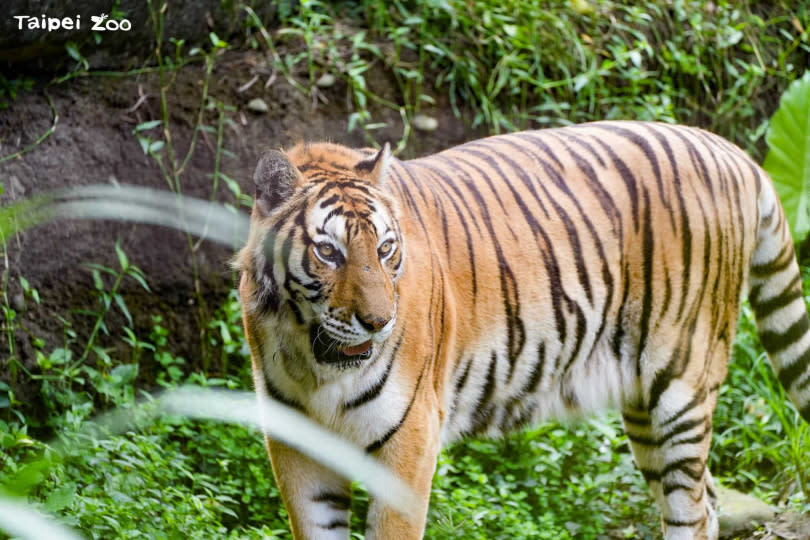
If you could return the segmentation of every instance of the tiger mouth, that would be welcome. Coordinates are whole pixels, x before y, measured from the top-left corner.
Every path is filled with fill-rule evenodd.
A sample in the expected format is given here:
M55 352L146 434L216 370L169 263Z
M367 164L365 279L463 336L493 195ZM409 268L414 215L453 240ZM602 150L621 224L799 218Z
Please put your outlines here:
M373 351L373 343L369 340L357 345L351 345L333 338L321 327L313 324L310 328L310 340L312 351L318 363L330 365L343 368L356 367L371 356Z

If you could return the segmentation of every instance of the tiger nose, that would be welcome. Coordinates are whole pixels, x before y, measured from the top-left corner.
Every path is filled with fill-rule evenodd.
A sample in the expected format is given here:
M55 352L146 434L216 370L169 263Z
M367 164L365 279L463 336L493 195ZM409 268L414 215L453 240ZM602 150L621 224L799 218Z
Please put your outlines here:
M384 326L390 322L391 318L389 317L384 317L373 315L363 315L355 314L362 327L371 332L379 332Z

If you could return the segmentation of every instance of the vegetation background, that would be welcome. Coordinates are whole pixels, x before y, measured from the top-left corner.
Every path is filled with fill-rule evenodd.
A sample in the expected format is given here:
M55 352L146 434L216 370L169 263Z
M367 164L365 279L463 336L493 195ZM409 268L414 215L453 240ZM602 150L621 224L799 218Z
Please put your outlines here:
M201 35L173 33L172 17L196 16L185 3L151 0L130 12L129 2L110 2L112 18L138 20L150 47L112 56L117 38L97 33L74 35L34 61L6 64L0 73L0 178L6 203L56 187L102 181L137 183L222 202L239 212L250 206L249 173L260 150L302 138L328 138L355 145L394 142L401 158L419 155L491 133L611 118L654 120L698 125L725 136L762 162L766 153L765 134L783 91L810 67L810 1L594 0L279 2L258 13L247 0L220 1ZM288 538L286 517L258 434L243 427L172 416L101 437L80 430L89 418L108 410L136 411L138 402L180 385L250 389L249 366L226 249L209 247L192 236L137 225L56 224L3 241L0 346L0 488L93 538ZM427 538L642 538L658 536L657 516L615 414L568 425L548 423L499 440L470 440L447 449L439 459L429 518ZM729 374L715 417L711 467L719 483L752 493L786 513L810 513L810 436L768 367L746 305ZM368 495L356 487L354 531L361 531ZM810 239L800 244L806 294L810 292ZM766 537L779 527L775 525L746 537Z

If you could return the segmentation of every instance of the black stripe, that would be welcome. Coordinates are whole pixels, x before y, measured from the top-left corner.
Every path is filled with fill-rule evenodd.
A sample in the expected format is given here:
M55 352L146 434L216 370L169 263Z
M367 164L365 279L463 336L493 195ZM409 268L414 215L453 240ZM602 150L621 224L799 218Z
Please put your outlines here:
M353 409L357 408L377 398L381 392L386 383L396 358L396 350L399 346L399 342L393 351L386 368L381 378L373 385L366 390L356 398L344 404L343 407L344 412Z
M680 520L676 520L668 518L664 518L663 521L670 527L693 527L698 525L704 522L706 518L699 518L695 520L690 520L686 521Z
M614 333L611 340L611 350L617 359L622 359L621 346L626 332L624 326L624 312L626 304L628 300L630 290L629 279L629 269L625 266L623 269L622 296L616 318L616 325Z
M275 251L275 247L276 231L269 231L266 235L263 241L263 252L265 260L264 267L258 269L261 276L266 277L269 281L269 285L265 286L263 280L257 275L254 279L259 292L257 300L259 301L259 307L263 315L270 313L276 313L280 306L280 298L278 286L274 277Z
M804 351L796 360L787 367L783 366L778 373L778 377L784 388L789 390L795 381L810 369L810 343L807 347ZM808 317L804 315L804 327L807 328Z
M710 423L706 423L702 431L693 436L680 438L672 440L670 444L672 446L678 446L690 444L700 444L706 437L711 435L712 427Z
M677 460L666 465L660 474L663 477L672 472L682 472L692 479L697 481L702 479L704 472L705 466L699 457L686 457ZM693 467L695 465L698 467Z
M462 154L470 154L479 158L488 164L498 174L500 178L513 194L515 193L514 188L500 169L495 159L484 152L471 148L474 146L481 146L489 152L495 152L495 149L485 144L483 145L477 141L468 143L457 149ZM459 156L452 159L455 161L476 169L479 174L481 179L487 184L501 209L504 215L508 215L506 208L500 196L500 191L493 183L491 178L484 171L467 160Z
M329 504L333 508L339 510L349 510L351 506L351 499L350 495L331 492L323 492L312 498L312 501L317 502L324 502Z
M262 368L262 373L266 392L270 397L284 405L302 412L305 412L303 405L294 400L283 395L280 390L276 388L274 384L270 380L267 374L266 374Z
M661 482L661 473L654 470L641 467L638 467L642 475L647 483L649 484L653 482Z
M420 388L421 383L426 367L431 362L424 361L415 385L411 399L402 416L398 423L396 424L379 439L368 445L365 449L366 453L372 453L378 450L402 427L414 403Z
M775 296L767 300L760 302L759 298L761 291L761 286L753 287L749 297L757 318L761 321L777 310L787 306L796 300L802 297L801 282L801 276L797 274L784 290Z
M398 168L392 167L391 172L394 178L395 182L402 194L408 207L410 207L412 213L417 219L424 233L425 237L430 244L430 236L427 225L426 225L418 208L415 200L403 178L400 174ZM402 170L409 175L410 178L413 179L404 163L402 163Z
M614 167L619 174L627 190L631 205L631 209L635 231L638 232L639 228L639 209L637 180L632 171L627 166L623 160L616 154L610 146L598 137L596 141L608 155L612 162Z
M736 245L743 246L748 244L747 239L748 234L758 234L745 225L743 205L748 199L744 200L740 185L745 177L745 173L741 166L743 160L750 163L750 159L745 155L738 155L739 159L732 160L731 163L736 170L735 181L732 185L735 198L734 200L737 218L737 227L732 227L731 233L735 238L739 234ZM734 250L733 255L733 266L736 270L736 275L733 283L729 282L727 285L727 298L735 297L735 301L739 298L738 290L734 288L734 284L739 284L744 282L748 269L744 267L745 258L742 250ZM733 154L728 154L729 157Z
M681 220L681 229L678 234L681 238L681 249L682 253L681 257L683 271L681 297L680 306L678 312L680 313L688 295L688 289L690 284L691 260L692 255L691 251L692 237L690 223L686 206L683 194L683 188L681 182L681 176L678 168L678 164L668 140L657 129L653 129L649 124L645 124L644 127L654 134L659 143L663 148L668 159L672 169L674 189L678 202Z
M461 394L466 384L469 374L471 366L474 360L471 357L467 362L464 370L462 374L456 382L455 389L451 411L452 414L456 411Z
M698 173L698 178L703 180L705 186L708 190L713 207L714 205L715 197L712 179L697 142L689 138L683 133L688 131L667 125L661 127L669 130L676 136L681 139L688 151L692 167ZM683 311L686 305L686 296L682 295L677 314L676 321L680 321L683 315ZM696 199L700 207L704 223L704 232L708 227L705 215L705 209L699 199ZM704 143L703 150L711 155L711 150L707 148ZM703 284L704 283L709 272L704 272ZM704 268L706 268L705 264L708 260L708 256L704 256ZM703 298L703 287L698 298ZM694 135L696 130L688 130L690 134ZM708 234L704 234L704 239L708 238ZM704 250L704 255L708 254L708 250ZM691 259L691 246L690 248L690 261ZM688 287L684 290L688 291Z
M525 169L517 166L513 161L508 160L509 164L523 184L530 192L546 218L549 220L550 216L546 205L540 197L535 184L542 186L536 176L530 178L526 173ZM519 151L533 160L538 162L547 172L552 171L548 174L558 174L548 163L535 154L530 153L522 146L515 143L510 138L506 138L502 141L512 147L515 151Z
M489 405L495 387L497 371L496 369L497 365L497 352L491 351L490 362L487 374L486 382L478 402L480 408Z
M685 491L690 492L696 487L693 485L688 485L675 483L669 484L671 483L663 483L663 494L666 496L676 491Z
M318 524L318 527L324 529L328 530L332 530L342 528L348 528L349 524L347 520L343 519L336 519L326 524Z
M325 208L330 205L336 203L339 199L340 201L340 195L336 193L325 199L322 199L319 203L320 208Z
M633 443L638 445L649 446L658 446L657 440L653 437L645 435L636 435L632 433L625 429L627 438Z
M640 322L641 327L639 341L637 349L637 367L636 372L639 377L641 373L640 362L641 356L646 346L646 342L649 334L652 309L653 280L652 275L653 271L654 243L652 228L651 206L649 194L647 188L643 186L642 190L644 201L643 235L642 244L642 251L643 255L642 266L644 291L642 299L642 310Z
M451 177L443 174L436 176L444 182L435 182L435 184L442 192L453 207L457 217L465 234L468 261L471 273L472 289L472 298L473 306L475 305L477 294L477 278L475 258L475 246L468 222L460 208L459 202L469 215L472 223L476 228L480 235L481 231L477 217L473 213L463 195ZM452 189L452 193L447 190Z
M635 443L647 446L662 446L669 442L671 446L676 446L680 445L700 442L707 435L709 430L705 429L699 434L692 437L675 440L671 440L676 436L682 434L706 423L706 417L685 421L677 425L669 432L664 434L657 438L643 435L634 435L628 432L628 438Z
M631 412L623 411L622 416L625 422L634 424L640 426L650 426L651 423L649 415L645 412L641 412L637 415Z
M669 308L672 297L672 286L669 268L665 261L662 263L664 279L664 290L659 317L663 317L665 315ZM682 296L682 303L686 297ZM689 288L687 284L683 289ZM685 273L682 279L686 279Z
M542 380L542 377L546 361L546 350L544 341L539 341L537 353L538 358L537 362L533 365L530 376L522 391L523 395L527 392L535 393L538 389L538 386Z
M304 321L303 316L298 306L292 300L288 300L285 304L290 310L293 314L296 320L299 325L303 325Z
M669 386L673 380L682 375L692 352L692 339L695 329L696 323L694 319L688 330L689 339L685 353L681 349L682 345L680 342L673 352L666 366L655 374L649 391L647 409L653 411L659 403L662 394Z
M753 264L750 269L751 275L758 277L766 277L770 275L784 270L792 263L795 258L794 251L792 244L785 244L782 248L779 254L772 260L764 263L757 264Z
M668 419L660 423L660 427L664 427L680 419L683 415L703 402L706 396L704 391L699 391L689 402L676 412L671 415Z
M494 408L490 402L495 388L496 378L497 353L492 350L485 386L483 387L481 395L478 401L478 407L473 415L472 424L468 432L470 434L475 434L480 432L488 424L491 419Z
M605 162L590 143L578 137L566 133L566 137L558 136L553 132L548 133L557 139L571 156L579 169L584 173L588 186L599 203L604 213L610 220L613 227L620 230L616 231L621 235L620 225L621 221L621 213L613 198L600 179L600 175L596 172L590 162L572 148L568 143L569 141L578 145L595 158L601 167L605 168ZM582 214L586 219L588 215Z
M806 313L802 313L799 319L790 326L784 333L780 333L772 331L764 331L760 333L760 340L766 350L771 354L778 354L796 342L799 341L810 328L809 320Z

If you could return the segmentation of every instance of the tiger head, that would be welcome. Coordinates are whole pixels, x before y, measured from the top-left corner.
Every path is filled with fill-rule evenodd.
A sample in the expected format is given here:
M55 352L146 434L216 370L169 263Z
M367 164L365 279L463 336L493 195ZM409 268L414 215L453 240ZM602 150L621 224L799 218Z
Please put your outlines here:
M315 361L315 366L344 369L360 366L373 357L395 328L397 307L397 282L404 265L404 245L398 222L397 204L384 188L391 156L388 145L374 155L331 144L297 145L289 152L269 151L260 159L254 174L256 191L250 239L240 258L240 265L252 282L252 305L247 308L264 315L275 314L281 327L277 329L291 351Z

